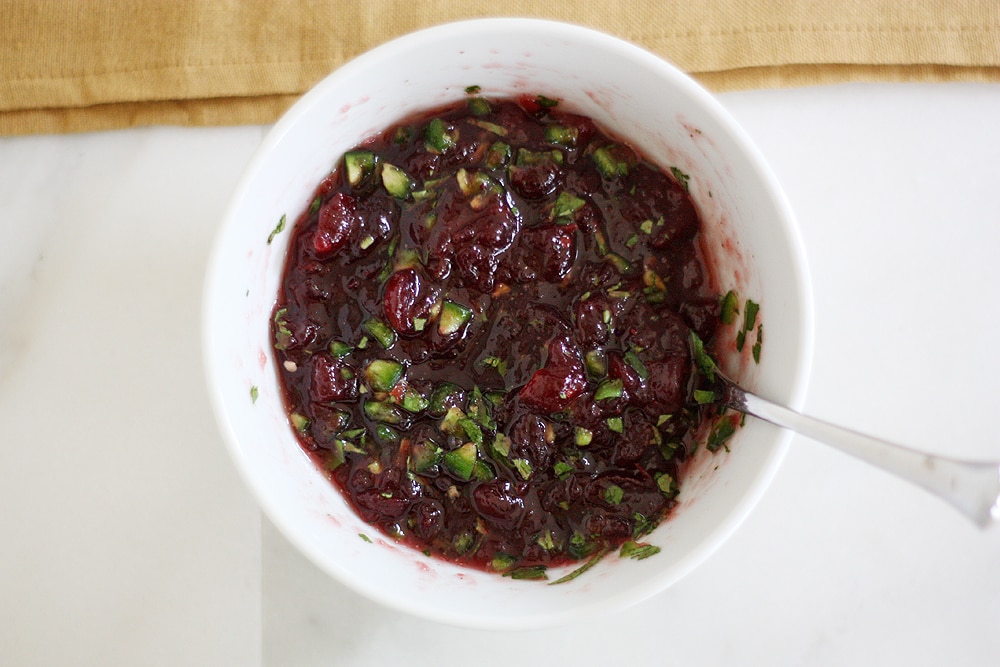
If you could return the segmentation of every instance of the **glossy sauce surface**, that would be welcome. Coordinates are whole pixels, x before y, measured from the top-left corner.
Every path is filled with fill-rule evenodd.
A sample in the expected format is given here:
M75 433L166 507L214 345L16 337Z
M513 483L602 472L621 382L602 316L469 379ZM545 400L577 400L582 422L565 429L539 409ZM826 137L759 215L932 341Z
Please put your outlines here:
M467 101L407 120L351 152L317 190L315 201L297 220L272 325L288 410L301 442L366 522L423 552L480 568L537 577L545 567L583 559L637 540L670 514L704 409L691 398L700 381L691 352L691 332L711 344L718 323L720 298L711 287L699 245L699 219L679 171L668 175L582 117L566 113L545 97L490 101L471 95Z

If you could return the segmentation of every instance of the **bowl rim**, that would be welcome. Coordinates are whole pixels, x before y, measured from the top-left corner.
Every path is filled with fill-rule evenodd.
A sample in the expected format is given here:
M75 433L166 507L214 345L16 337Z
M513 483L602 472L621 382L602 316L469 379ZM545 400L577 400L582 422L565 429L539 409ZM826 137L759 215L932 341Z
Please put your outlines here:
M501 30L541 32L551 37L565 37L617 52L626 58L641 61L689 95L728 135L753 166L772 203L781 213L779 222L792 259L789 268L799 287L799 301L795 304L803 313L798 325L795 373L787 388L787 406L799 410L804 402L811 368L814 339L814 321L812 287L804 244L791 206L772 169L757 146L716 97L666 59L634 43L592 28L568 22L531 18L479 18L443 23L413 31L382 43L334 69L295 102L269 130L247 164L233 192L212 245L205 276L202 305L202 340L203 364L212 409L230 456L257 503L279 532L321 570L354 591L389 608L458 626L500 629L557 625L579 617L582 612L593 611L586 606L543 616L529 616L527 624L518 619L502 624L467 618L462 610L431 615L417 603L408 603L381 586L346 576L282 521L282 509L262 491L251 466L244 457L223 396L228 390L212 367L212 303L216 296L212 290L222 269L226 249L222 243L228 228L237 223L236 215L253 179L270 152L296 125L317 100L323 99L342 80L395 52L418 49L421 45L461 33L465 37L476 32L494 34ZM666 573L653 573L647 592L622 594L609 605L606 599L601 601L601 612L631 605L658 593L693 570L725 542L753 510L775 477L787 452L792 433L776 433L771 451L743 499L686 557Z

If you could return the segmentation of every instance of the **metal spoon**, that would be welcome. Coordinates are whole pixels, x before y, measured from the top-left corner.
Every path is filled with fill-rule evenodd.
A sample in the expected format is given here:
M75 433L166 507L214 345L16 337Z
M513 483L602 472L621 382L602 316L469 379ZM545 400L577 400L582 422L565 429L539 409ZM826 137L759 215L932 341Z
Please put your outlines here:
M920 486L950 503L982 529L1000 521L1000 461L969 461L933 455L908 448L824 422L776 404L743 389L715 368L716 387L721 390L720 404L806 436L821 443L827 444Z

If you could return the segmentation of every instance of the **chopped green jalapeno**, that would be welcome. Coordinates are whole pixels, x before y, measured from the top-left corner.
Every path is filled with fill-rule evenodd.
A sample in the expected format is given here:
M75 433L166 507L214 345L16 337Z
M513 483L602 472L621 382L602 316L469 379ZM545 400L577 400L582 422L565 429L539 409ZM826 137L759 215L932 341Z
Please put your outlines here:
M483 116L488 115L491 111L491 107L488 101L481 97L471 97L468 102L471 113L476 116Z
M425 132L425 140L428 151L443 153L452 148L456 145L458 137L458 130L449 126L445 121L440 118L434 118L429 123Z
M410 177L399 167L390 163L384 163L382 167L381 177L384 188L391 195L399 199L406 199L414 188L414 184Z
M369 150L356 150L345 153L344 160L347 178L350 185L356 187L369 175L374 171L375 165L375 154Z
M472 442L468 442L457 449L449 451L444 454L443 461L446 468L457 477L462 480L468 481L472 476L475 465L478 450L476 444Z
M369 387L375 391L388 392L392 390L402 377L405 369L401 363L392 360L376 359L369 363L365 372L365 379Z
M577 128L554 125L547 125L544 132L545 141L569 147L575 146L578 138L578 132Z

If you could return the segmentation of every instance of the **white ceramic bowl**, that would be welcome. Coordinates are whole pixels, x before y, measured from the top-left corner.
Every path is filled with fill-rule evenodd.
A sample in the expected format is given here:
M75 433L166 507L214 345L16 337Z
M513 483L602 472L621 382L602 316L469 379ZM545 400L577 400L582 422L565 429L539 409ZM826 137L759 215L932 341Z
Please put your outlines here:
M760 497L784 455L790 435L752 419L730 442L731 452L711 455L702 446L683 485L676 514L647 537L663 551L642 561L609 556L577 580L554 586L464 569L397 545L361 521L302 451L291 430L281 401L269 333L269 317L276 297L289 231L268 238L283 214L291 221L307 206L315 187L348 148L413 112L463 98L466 86L479 85L487 98L529 93L561 99L561 107L589 116L665 168L675 165L690 176L690 190L703 218L708 249L720 290L734 288L761 304L760 316L766 336L759 365L729 356L722 363L751 388L795 408L802 402L810 358L812 315L804 256L791 211L761 156L716 99L671 65L632 44L580 27L536 20L494 19L449 24L408 35L370 51L331 74L293 106L267 136L239 183L218 235L208 270L204 306L204 353L210 391L218 421L235 462L270 520L316 565L351 588L392 608L451 624L498 629L541 627L618 609L660 592L700 563L730 535Z

